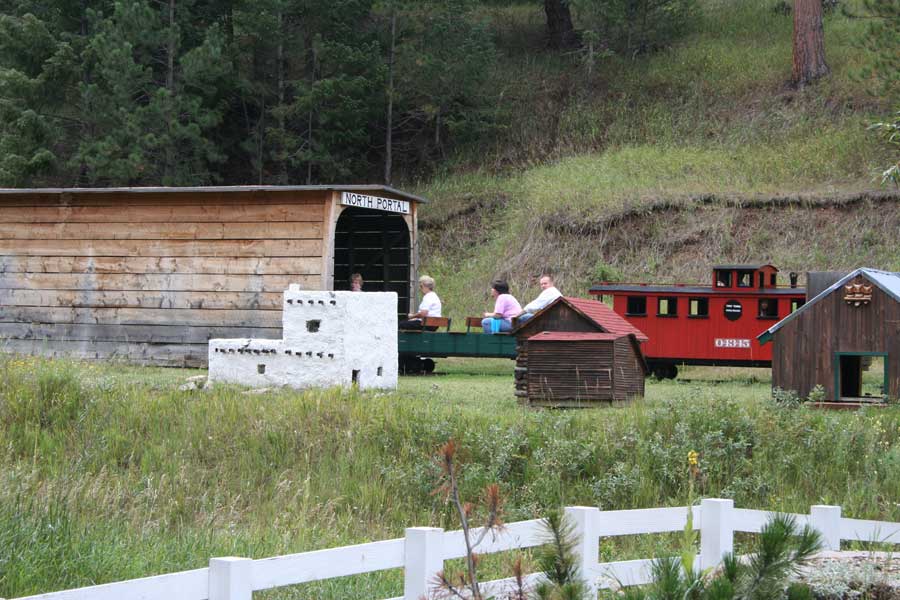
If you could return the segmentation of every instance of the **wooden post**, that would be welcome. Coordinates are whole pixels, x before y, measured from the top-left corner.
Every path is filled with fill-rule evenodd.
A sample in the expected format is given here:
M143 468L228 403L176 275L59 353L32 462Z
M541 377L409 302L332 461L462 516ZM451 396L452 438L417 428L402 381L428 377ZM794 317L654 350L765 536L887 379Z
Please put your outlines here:
M823 548L828 550L839 551L841 538L840 534L841 506L815 505L810 508L810 524L822 534Z
M734 505L732 499L703 499L701 503L700 525L701 539L701 553L700 568L704 569L716 566L720 563L724 555L733 552L733 517L732 513Z
M588 597L596 599L597 591L597 568L599 557L599 520L602 512L594 507L576 507L565 507L565 516L574 526L577 539L575 550L578 559L581 576L588 585Z
M436 587L434 579L437 573L443 570L443 528L414 527L406 529L404 568L404 600L418 600L422 598L431 597L431 593Z
M210 558L209 569L209 600L252 600L252 567L253 563L252 559L234 557Z

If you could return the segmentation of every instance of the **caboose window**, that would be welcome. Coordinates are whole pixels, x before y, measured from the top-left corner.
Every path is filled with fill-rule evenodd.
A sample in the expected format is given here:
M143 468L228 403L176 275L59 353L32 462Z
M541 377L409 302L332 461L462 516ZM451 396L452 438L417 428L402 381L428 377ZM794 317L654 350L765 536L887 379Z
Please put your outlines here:
M767 319L778 319L778 300L774 298L765 298L759 300L758 309L758 318Z
M689 298L689 316L695 318L707 318L709 313L708 308L708 298Z
M630 316L646 316L646 297L637 296L639 297L628 296L627 301L626 314Z
M741 270L737 272L737 287L753 287L753 271Z
M795 312L797 310L805 304L805 301L801 299L792 299L791 302L791 313Z
M773 272L770 276L770 284L773 288L777 286L777 275Z
M664 317L677 317L677 297L662 297L658 299L658 309L657 316Z
M723 270L716 270L716 287L731 287L731 271Z

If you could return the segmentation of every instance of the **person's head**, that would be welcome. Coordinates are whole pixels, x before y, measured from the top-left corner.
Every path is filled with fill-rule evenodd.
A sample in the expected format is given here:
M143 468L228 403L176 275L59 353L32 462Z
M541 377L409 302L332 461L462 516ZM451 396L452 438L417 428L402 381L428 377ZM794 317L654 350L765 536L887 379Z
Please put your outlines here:
M555 283L552 275L545 273L539 278L539 283L541 290L545 290L555 285Z
M351 291L357 292L362 291L363 286L364 282L362 277L360 273L353 273L350 277L350 287Z
M419 278L419 283L420 289L423 294L434 291L435 285L435 281L431 276L424 275Z
M505 280L497 279L492 282L491 287L491 292L493 297L496 297L500 295L509 293L509 285Z

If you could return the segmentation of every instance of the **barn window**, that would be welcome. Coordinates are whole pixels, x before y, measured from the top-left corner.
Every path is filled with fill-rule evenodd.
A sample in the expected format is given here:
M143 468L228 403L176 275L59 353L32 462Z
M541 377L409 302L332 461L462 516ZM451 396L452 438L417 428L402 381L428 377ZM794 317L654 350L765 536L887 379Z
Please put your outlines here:
M765 298L758 301L758 318L765 319L778 319L778 300L775 298Z
M746 270L739 270L737 273L737 287L753 287L753 276L754 272Z
M689 298L689 316L695 318L707 318L709 314L708 302L708 298Z
M658 309L657 316L664 317L677 317L677 297L662 297L658 299Z
M629 296L627 300L626 314L630 316L646 316L646 297L638 296L637 297Z

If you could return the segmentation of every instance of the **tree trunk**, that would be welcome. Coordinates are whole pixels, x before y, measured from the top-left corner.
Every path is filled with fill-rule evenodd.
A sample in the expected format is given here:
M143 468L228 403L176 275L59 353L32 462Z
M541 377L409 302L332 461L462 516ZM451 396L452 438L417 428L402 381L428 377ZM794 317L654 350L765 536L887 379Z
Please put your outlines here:
M167 106L169 113L166 126L169 133L169 139L165 150L164 185L173 185L175 166L175 157L174 142L172 135L171 121L174 117L175 87L174 81L175 73L176 33L175 28L175 0L169 0L168 7L168 22L169 29L167 47L167 63L165 87L169 93L167 99Z
M392 172L392 118L394 94L394 69L396 34L396 12L394 9L391 16L391 44L388 65L389 69L388 74L388 89L385 145L386 149L385 154L384 181L386 185L390 185Z
M278 94L277 106L279 107L278 126L282 136L285 130L285 124L283 108L285 101L285 91L286 87L285 76L285 57L284 44L285 36L283 11L279 8L277 16L278 26L278 38L276 58L277 96ZM279 184L284 185L288 184L287 161L281 159L280 164Z
M793 15L793 62L792 81L795 86L802 87L828 74L830 70L825 60L823 17L822 4L821 0L795 0Z
M544 0L544 8L547 20L548 38L548 44L552 49L561 50L570 50L578 47L578 41L574 29L569 8L568 0Z

